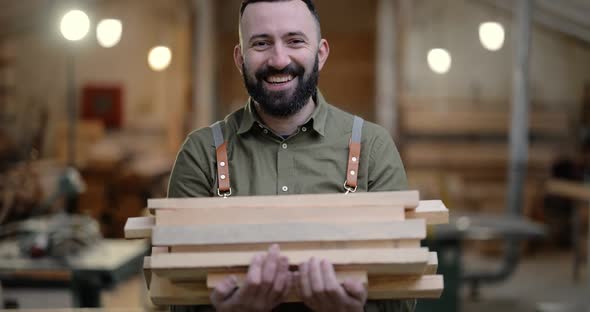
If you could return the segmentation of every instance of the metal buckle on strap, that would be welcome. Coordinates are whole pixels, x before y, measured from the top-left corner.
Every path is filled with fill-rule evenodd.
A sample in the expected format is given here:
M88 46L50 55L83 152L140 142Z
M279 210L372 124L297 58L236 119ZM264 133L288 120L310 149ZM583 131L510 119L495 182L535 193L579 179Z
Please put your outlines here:
M218 188L217 192L219 197L227 198L232 195L231 187L228 192L225 192L221 193L221 192Z
M353 187L348 186L348 180L346 180L343 185L345 190L346 190L345 195L349 194L350 193L355 193L357 189L357 187L356 185L353 189Z

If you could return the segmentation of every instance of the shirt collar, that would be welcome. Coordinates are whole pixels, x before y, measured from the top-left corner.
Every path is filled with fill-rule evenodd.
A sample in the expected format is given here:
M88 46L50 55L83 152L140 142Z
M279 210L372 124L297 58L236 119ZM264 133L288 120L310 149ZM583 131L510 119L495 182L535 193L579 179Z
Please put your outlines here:
M324 137L325 133L325 126L327 114L327 103L318 88L316 95L316 106L312 114L309 118L304 124L311 124L314 130ZM253 99L249 98L244 108L244 112L240 126L237 133L240 135L247 132L251 130L252 126L256 123L262 123L254 107Z

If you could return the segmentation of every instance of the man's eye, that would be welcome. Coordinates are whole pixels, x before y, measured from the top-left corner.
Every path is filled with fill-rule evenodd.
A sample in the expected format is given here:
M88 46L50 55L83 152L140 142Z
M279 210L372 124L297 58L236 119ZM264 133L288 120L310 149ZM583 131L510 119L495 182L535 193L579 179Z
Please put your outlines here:
M263 41L258 41L260 42L254 42L253 45L255 47L264 47L268 46L268 43Z
M295 45L299 44L303 44L304 42L304 40L300 39L293 39L292 41L291 39L291 44L295 44Z

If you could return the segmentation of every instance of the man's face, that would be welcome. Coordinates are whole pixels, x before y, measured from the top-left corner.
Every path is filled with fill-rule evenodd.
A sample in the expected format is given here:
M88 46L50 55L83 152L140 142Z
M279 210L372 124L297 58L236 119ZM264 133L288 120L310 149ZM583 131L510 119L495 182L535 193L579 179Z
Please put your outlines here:
M296 113L307 103L317 87L319 72L327 58L328 50L327 42L318 38L319 34L315 19L303 1L294 0L282 2L260 2L251 4L246 7L241 22L241 46L237 46L234 55L237 64L242 73L245 85L250 95L260 106L265 113L277 117L287 117Z

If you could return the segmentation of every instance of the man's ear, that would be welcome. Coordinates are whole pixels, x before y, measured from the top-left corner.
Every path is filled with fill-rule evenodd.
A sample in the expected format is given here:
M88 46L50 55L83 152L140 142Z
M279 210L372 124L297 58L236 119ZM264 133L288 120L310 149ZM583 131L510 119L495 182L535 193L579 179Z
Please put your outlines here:
M241 74L243 68L244 60L240 44L238 43L234 48L234 54L233 52L234 60L235 64Z
M320 71L323 67L328 58L330 50L327 40L323 39L321 39L319 44L318 51L318 67Z

